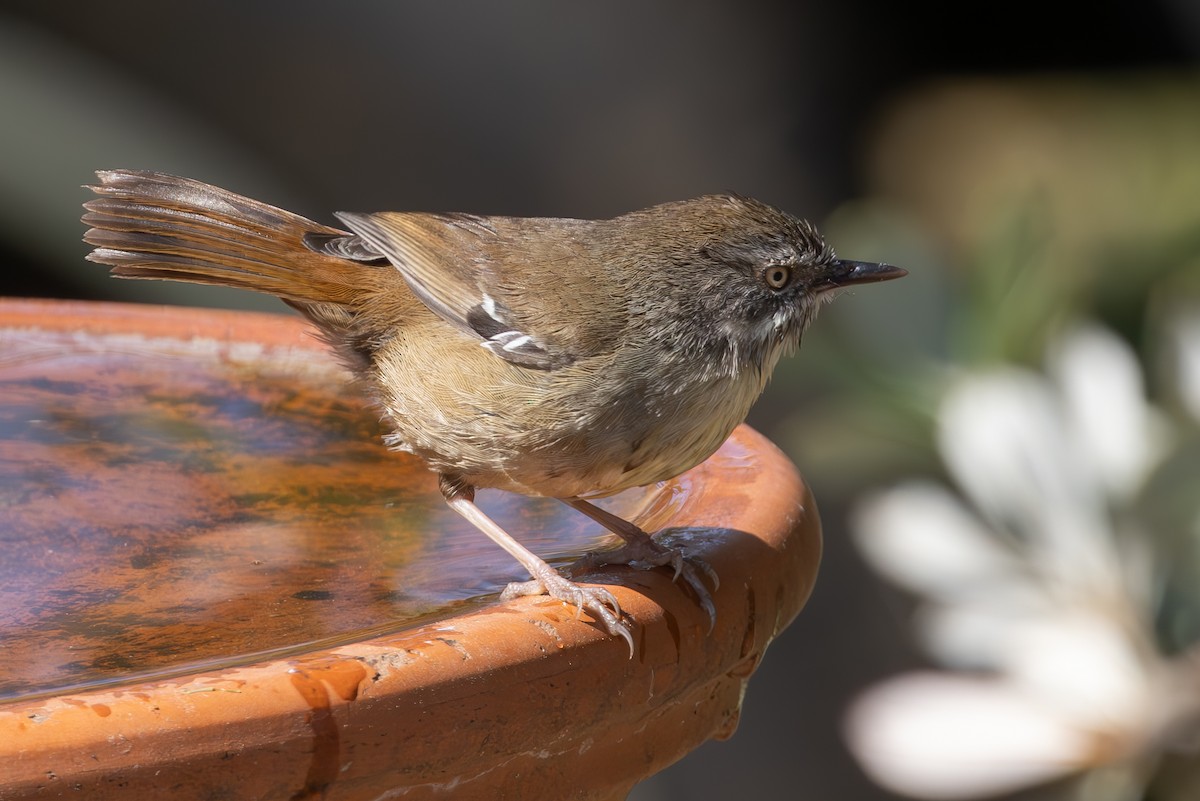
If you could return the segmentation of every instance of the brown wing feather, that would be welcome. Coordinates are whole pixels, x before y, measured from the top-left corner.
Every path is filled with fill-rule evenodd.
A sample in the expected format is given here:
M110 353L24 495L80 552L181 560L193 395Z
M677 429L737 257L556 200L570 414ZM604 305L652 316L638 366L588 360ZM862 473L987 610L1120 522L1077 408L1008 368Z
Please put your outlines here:
M471 215L385 212L373 214L338 213L338 217L373 248L385 254L405 279L412 291L431 309L458 328L481 338L494 354L523 366L554 370L583 357L613 350L624 319L589 314L590 278L599 251L595 246L597 222L566 219L479 217ZM622 309L621 303L609 303L610 308ZM621 291L615 281L609 291Z

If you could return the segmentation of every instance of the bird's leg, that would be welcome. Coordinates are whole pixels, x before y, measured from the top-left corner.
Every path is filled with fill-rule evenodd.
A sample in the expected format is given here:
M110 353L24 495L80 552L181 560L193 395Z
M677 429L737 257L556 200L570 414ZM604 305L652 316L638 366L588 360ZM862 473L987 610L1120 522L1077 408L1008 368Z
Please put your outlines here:
M502 600L528 595L548 595L576 607L576 618L583 609L598 617L610 634L622 637L629 645L631 657L635 648L630 630L621 620L621 611L615 596L605 588L580 586L562 575L550 565L522 545L480 509L474 502L475 488L454 476L440 475L439 487L448 505L516 559L531 575L533 581L509 584L501 595Z
M680 549L661 545L640 527L581 498L575 497L561 500L581 512L624 540L624 545L614 550L589 554L577 563L578 568L585 570L601 565L623 564L642 569L649 569L660 566L670 566L674 571L674 580L683 579L696 595L700 604L710 616L710 627L715 624L716 611L709 591L700 577L700 572L709 578L715 591L719 586L719 578L709 565L698 558L685 556Z

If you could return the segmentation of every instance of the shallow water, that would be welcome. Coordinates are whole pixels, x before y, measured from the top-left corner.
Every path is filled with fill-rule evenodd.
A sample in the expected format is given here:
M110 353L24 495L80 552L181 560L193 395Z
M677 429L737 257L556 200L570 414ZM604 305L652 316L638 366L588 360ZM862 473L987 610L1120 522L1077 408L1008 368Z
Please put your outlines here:
M376 415L348 385L342 371L324 351L224 341L0 327L0 701L239 664L396 631L485 600L508 582L527 578L505 553L446 508L431 474L412 458L385 450ZM532 549L551 561L568 561L608 540L596 525L558 502L484 491L479 504ZM660 487L626 492L602 503L650 528L683 502L687 478Z

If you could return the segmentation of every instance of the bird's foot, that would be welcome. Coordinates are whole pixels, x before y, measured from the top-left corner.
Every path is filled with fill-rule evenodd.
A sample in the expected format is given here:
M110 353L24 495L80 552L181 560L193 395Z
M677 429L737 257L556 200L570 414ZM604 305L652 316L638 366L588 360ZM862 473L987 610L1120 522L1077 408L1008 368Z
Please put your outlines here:
M510 583L501 594L501 601L524 596L547 595L575 607L577 620L583 611L590 613L602 623L609 634L621 637L628 643L631 658L634 652L634 644L631 631L621 619L621 609L615 596L605 588L582 586L564 577L548 565L544 565L545 569L536 571L531 581Z
M706 612L710 621L709 632L715 626L716 612L710 591L700 575L707 577L714 591L719 588L719 579L715 571L704 561L696 557L686 556L679 548L660 544L644 533L642 538L629 539L620 547L609 551L589 553L571 565L571 575L580 575L606 565L623 565L646 570L664 566L669 567L674 571L673 581L678 581L681 577L695 595L699 604Z

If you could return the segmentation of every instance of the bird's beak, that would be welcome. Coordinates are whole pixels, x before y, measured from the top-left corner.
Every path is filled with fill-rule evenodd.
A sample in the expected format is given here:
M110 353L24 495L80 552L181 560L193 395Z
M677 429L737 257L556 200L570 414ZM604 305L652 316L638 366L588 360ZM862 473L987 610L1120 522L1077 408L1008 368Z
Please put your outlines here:
M839 259L831 263L825 271L825 282L817 289L824 290L855 284L879 282L899 278L908 274L906 269L883 263L875 263L844 260Z

